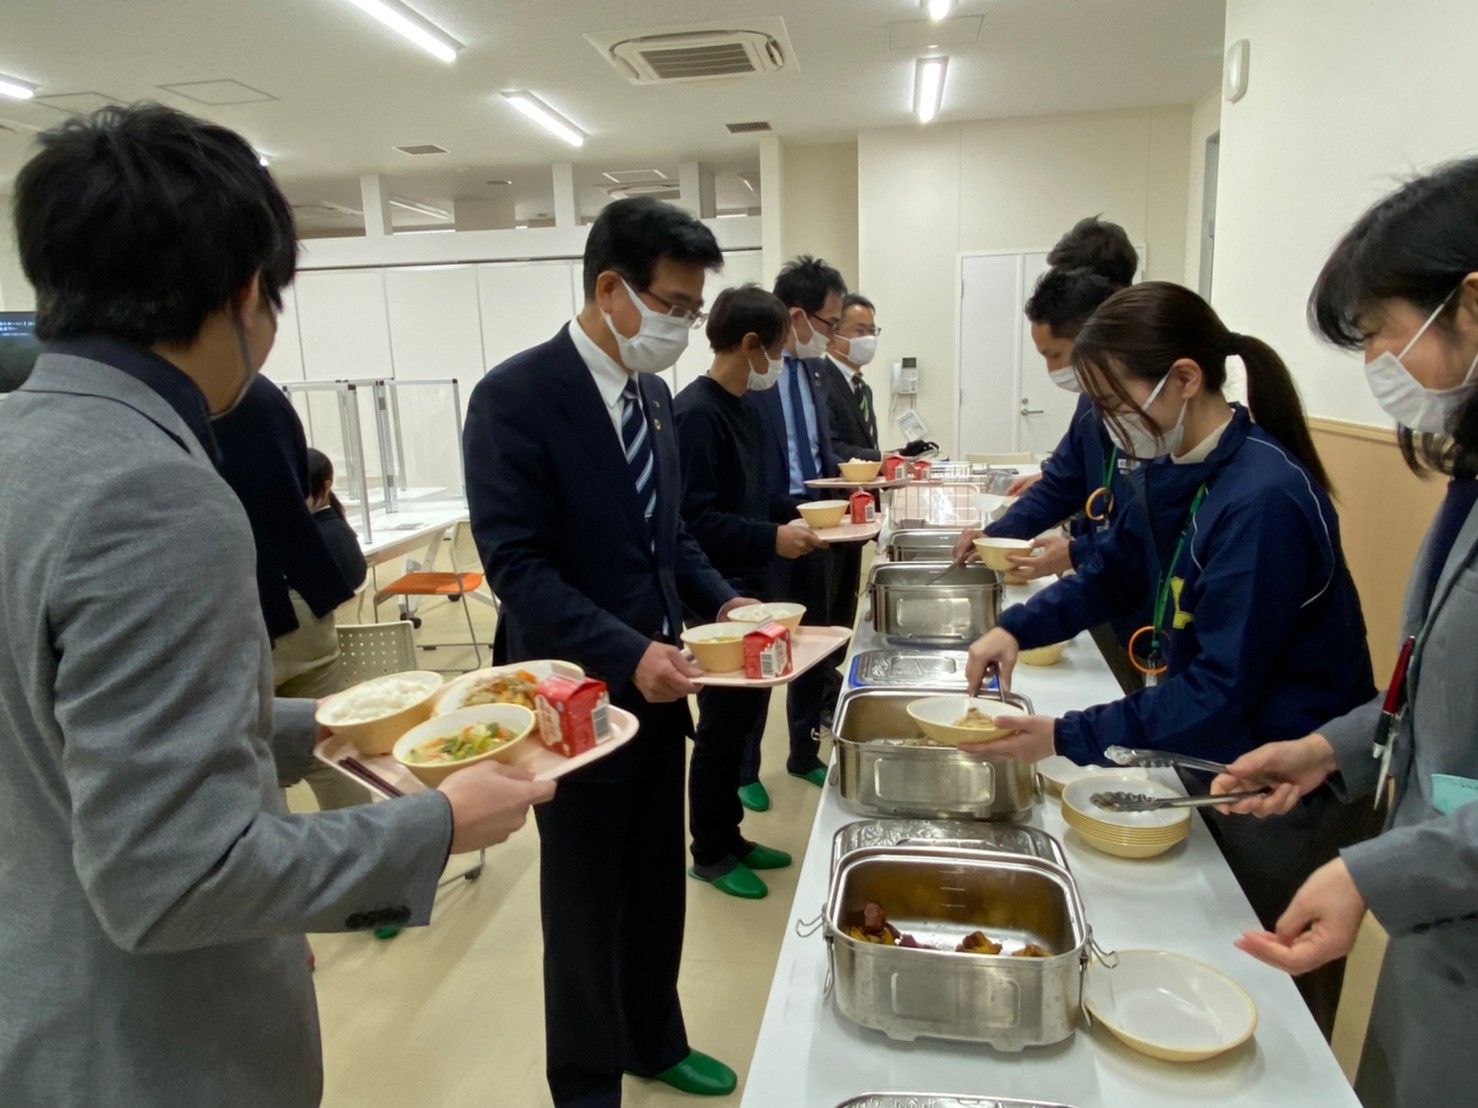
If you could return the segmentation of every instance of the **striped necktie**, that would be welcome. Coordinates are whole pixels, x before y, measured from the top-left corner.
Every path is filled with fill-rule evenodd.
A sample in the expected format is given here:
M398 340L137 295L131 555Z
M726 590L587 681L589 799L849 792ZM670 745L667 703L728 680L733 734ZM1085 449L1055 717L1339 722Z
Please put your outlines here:
M657 498L655 475L655 458L647 421L640 402L635 377L628 379L622 395L623 408L621 434L627 464L648 531L649 541L655 549L655 538L652 524Z

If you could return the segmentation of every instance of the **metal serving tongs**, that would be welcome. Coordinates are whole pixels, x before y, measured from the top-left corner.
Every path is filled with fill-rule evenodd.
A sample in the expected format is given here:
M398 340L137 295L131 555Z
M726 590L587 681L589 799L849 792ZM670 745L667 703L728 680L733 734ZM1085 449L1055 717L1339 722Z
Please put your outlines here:
M1180 767L1215 774L1229 773L1228 765L1214 761L1165 751L1131 748L1114 745L1104 750L1104 758L1117 765L1128 767L1159 768ZM1251 780L1267 781L1269 785L1276 783L1267 779L1253 776Z
M1145 794L1120 791L1099 792L1091 795L1090 800L1096 807L1113 812L1145 812L1166 809L1194 808L1207 807L1270 794L1273 790L1269 785L1255 790L1227 794L1162 798L1149 796Z

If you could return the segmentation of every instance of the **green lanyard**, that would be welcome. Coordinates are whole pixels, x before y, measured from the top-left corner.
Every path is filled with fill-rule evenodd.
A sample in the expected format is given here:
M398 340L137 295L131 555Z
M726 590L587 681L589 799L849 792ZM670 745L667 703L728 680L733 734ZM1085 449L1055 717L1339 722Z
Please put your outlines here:
M1171 591L1174 572L1191 532L1198 511L1207 491L1207 485L1203 482L1192 501L1187 518L1168 566L1161 576L1157 589L1157 602L1151 642L1151 665L1158 662L1160 642L1160 633L1164 628L1164 618Z
M1119 452L1117 445L1112 450L1108 460L1104 467L1101 486L1106 489L1111 489L1111 481L1116 471Z

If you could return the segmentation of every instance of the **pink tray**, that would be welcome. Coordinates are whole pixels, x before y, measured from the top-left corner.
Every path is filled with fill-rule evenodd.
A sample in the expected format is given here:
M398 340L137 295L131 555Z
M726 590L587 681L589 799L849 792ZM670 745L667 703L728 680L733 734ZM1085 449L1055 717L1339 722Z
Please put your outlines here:
M847 523L834 527L816 531L817 536L829 543L848 543L868 541L877 537L881 530L881 523L876 521L868 524L855 524Z
M903 479L886 480L880 477L869 481L861 482L849 481L841 477L833 478L817 478L803 482L806 487L825 490L858 489L892 489L913 483L909 480Z
M781 677L766 679L747 679L741 670L700 676L693 679L696 684L719 687L746 688L771 688L787 684L803 673L817 665L830 654L850 640L852 632L849 627L802 627L792 634L793 667L791 672Z
M609 709L612 735L608 740L591 750L572 758L566 758L550 750L534 735L515 746L509 754L508 762L528 769L540 780L555 779L605 757L629 742L639 730L639 722L632 713L612 705ZM340 764L342 759L353 758L400 794L423 791L428 787L390 755L363 755L346 739L331 736L314 747L314 755L321 761L382 797L389 797L395 794L365 781Z

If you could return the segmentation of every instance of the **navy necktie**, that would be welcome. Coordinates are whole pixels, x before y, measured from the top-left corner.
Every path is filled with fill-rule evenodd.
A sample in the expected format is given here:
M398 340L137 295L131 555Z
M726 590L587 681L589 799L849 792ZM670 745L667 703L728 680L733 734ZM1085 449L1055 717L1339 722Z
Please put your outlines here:
M657 499L655 476L655 458L648 426L639 398L635 378L629 378L622 395L623 409L621 429L621 436L628 467L647 528L649 540L654 544L652 521Z
M791 372L789 385L791 404L792 424L790 431L797 450L803 481L815 480L818 475L812 452L811 441L806 422L802 390L802 375L806 368L796 360L788 363Z

